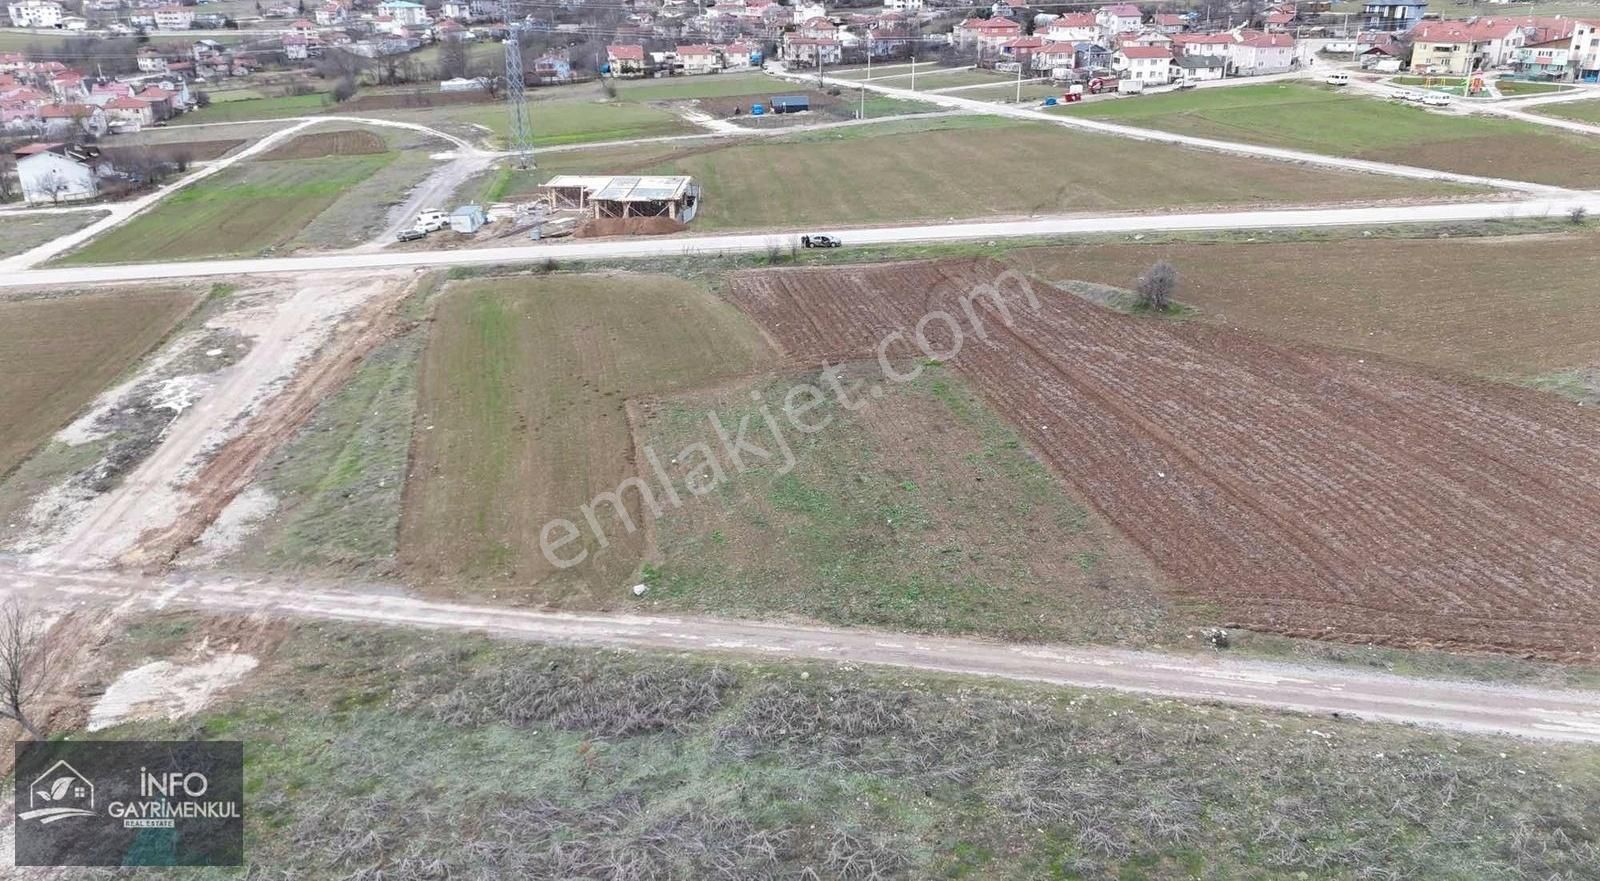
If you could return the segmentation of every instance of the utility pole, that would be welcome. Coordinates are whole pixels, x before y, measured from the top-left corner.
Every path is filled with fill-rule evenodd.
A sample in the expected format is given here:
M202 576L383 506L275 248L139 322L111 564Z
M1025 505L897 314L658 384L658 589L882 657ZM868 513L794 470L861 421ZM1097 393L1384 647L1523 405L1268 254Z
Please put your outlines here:
M916 72L916 59L915 55L911 55L911 89L914 93L916 90L916 84L915 80Z
M506 96L510 120L509 137L509 148L515 157L514 164L517 169L531 169L535 167L532 124L525 89L520 38L522 22L510 24L510 33L504 45L505 57Z
M1016 90L1015 103L1020 103L1021 99L1022 71L1022 63L1019 59L1018 63L1016 85Z

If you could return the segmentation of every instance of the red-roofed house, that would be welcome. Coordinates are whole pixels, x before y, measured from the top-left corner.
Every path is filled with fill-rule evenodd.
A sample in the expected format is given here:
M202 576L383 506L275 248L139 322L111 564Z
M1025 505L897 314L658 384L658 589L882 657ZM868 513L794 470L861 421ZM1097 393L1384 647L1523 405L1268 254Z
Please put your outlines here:
M99 137L107 133L108 129L107 117L102 109L90 104L48 104L39 108L39 120L47 133L55 137L62 137L78 133L84 133Z
M1022 35L1022 26L1016 22L1005 18L992 18L990 19L967 19L956 26L954 33L956 45L962 49L987 54L998 53L1004 43Z
M1153 23L1158 30L1169 35L1174 35L1184 32L1189 27L1189 19L1186 15L1169 13L1159 13L1154 16Z
M126 133L139 131L144 127L152 125L156 120L152 106L149 102L133 97L119 96L107 102L103 106L108 118L108 122L113 131Z
M1103 32L1092 13L1067 13L1049 22L1043 34L1048 41L1071 43L1095 41L1101 38Z
M1001 46L1000 53L1003 58L1019 62L1027 66L1031 65L1031 57L1044 46L1046 41L1041 36L1023 36L1008 41Z
M1230 63L1232 74L1240 76L1266 75L1289 72L1297 66L1294 38L1289 34L1241 31L1231 48Z
M1166 48L1151 46L1125 46L1114 53L1112 57L1112 66L1123 78L1132 79L1147 85L1167 85L1171 80L1172 52Z
M642 46L635 44L619 44L607 46L607 61L612 76L631 77L643 76L645 69L645 54Z
M1465 75L1475 70L1498 65L1510 58L1514 52L1528 41L1515 19L1486 17L1472 21L1448 21L1424 22L1412 30L1411 66L1415 72L1454 75Z
M1076 66L1076 45L1070 42L1047 42L1033 53L1030 65L1035 75L1063 79L1067 77Z
M839 40L831 39L823 39L804 37L790 32L784 34L781 49L781 55L784 61L802 65L827 64L838 64L842 59L843 47Z
M1141 11L1136 5L1125 3L1101 7L1096 13L1096 20L1102 29L1110 33L1118 33L1138 30L1142 24L1143 16Z
M822 17L814 17L801 24L795 32L798 36L816 39L836 39L838 35L838 29L829 19Z
M676 47L676 56L686 75L697 75L715 73L721 71L721 54L712 46L695 44L697 45L684 45Z

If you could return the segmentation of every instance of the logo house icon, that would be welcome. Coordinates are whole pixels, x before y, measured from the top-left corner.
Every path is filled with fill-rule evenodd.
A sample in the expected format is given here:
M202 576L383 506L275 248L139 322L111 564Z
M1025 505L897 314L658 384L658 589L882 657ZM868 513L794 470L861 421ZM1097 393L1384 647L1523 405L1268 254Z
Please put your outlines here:
M37 819L43 824L49 824L65 818L96 815L93 783L62 759L34 780L29 789L29 810L18 814L19 819Z

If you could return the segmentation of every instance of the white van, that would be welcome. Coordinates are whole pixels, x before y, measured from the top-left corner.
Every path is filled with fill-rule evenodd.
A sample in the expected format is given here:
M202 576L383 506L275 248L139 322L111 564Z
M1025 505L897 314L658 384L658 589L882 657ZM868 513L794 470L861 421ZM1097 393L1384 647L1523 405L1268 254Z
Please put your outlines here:
M427 209L418 214L414 224L415 229L425 232L431 232L443 229L450 225L449 214L441 210L435 209Z
M1421 103L1426 106L1431 107L1442 107L1449 106L1452 102L1452 98L1450 95L1436 92L1431 92L1423 96Z
M1350 84L1351 80L1351 75L1347 72L1332 72L1326 75L1325 81L1328 85L1337 86L1345 86Z

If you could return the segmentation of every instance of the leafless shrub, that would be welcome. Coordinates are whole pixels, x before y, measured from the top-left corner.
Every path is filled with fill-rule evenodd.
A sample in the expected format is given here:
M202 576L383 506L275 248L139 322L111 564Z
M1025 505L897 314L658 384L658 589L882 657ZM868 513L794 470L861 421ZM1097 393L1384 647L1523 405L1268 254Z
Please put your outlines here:
M0 717L14 721L33 739L40 740L44 735L33 713L45 691L56 653L48 622L43 616L24 607L13 599L7 599L0 607Z
M631 670L585 655L574 662L515 665L480 672L456 683L441 695L422 697L438 720L464 728L495 723L524 727L548 723L567 730L587 731L598 736L626 736L659 731L682 731L721 708L724 694L736 684L736 677L728 670L680 665Z
M910 861L904 854L877 841L867 833L855 830L839 829L834 832L828 844L823 861L826 877L847 881L879 881L899 877L910 867Z
M1569 213L1569 221L1575 225L1582 225L1586 222L1588 210L1583 206L1575 206Z
M1142 308L1158 312L1165 312L1171 308L1172 300L1177 288L1179 279L1177 271L1170 262L1163 260L1154 264L1137 280L1136 289L1139 298L1138 305Z

